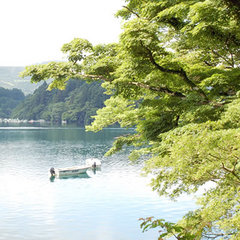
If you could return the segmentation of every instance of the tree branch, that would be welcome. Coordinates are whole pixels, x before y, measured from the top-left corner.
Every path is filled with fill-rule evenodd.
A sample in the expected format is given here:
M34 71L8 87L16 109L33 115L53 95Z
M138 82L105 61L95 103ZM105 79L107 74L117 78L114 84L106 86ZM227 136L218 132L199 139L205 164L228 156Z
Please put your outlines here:
M231 173L233 175L239 180L240 180L240 178L236 173L234 170L235 169L230 169L226 167L225 167L224 163L220 163L222 164L222 169L226 171L227 172ZM239 183L240 185L240 181L236 181Z
M161 92L167 94L171 96L183 98L187 97L180 92L175 92L165 87L151 86L143 83L137 82L128 82L128 84L137 86L141 88L148 89L155 92ZM111 82L114 80L105 77L101 75L86 75L82 74L81 77L85 79L90 79L94 80L98 79L99 80L103 80L107 82Z
M169 69L161 66L156 62L150 49L147 47L143 45L142 41L141 40L141 45L144 47L147 52L151 63L158 69L163 72L167 73L176 74L183 78L184 82L193 90L197 91L204 99L208 101L208 99L206 95L203 91L203 90L199 88L196 84L189 79L186 73L182 68L179 70Z
M125 8L130 12L135 15L139 18L141 17L135 12L128 7L127 6L123 6L123 8Z
M202 236L210 239L214 239L218 238L222 236L224 236L224 234L220 233L219 234L215 233L211 233L207 234L203 234Z
M209 171L205 171L212 177L214 178L209 180L212 181L216 183L217 183L217 180L222 179L218 176L217 176L211 172Z
M162 87L152 86L138 82L129 82L130 84L143 88L148 89L152 91L158 92L162 92L171 96L179 97L183 98L187 97L186 96L179 92L174 92L169 89L165 87Z
M219 57L220 58L221 58L228 64L232 67L234 67L233 62L230 62L229 59L228 59L225 57L221 55L216 51L212 50L212 53Z
M209 66L212 67L215 65L208 62L205 60L204 63Z

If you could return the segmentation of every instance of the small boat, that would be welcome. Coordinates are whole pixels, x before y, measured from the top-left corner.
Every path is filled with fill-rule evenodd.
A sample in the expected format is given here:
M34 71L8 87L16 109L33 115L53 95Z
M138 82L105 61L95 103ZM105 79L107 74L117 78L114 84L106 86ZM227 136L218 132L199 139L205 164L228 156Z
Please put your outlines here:
M50 171L51 176L60 176L58 177L65 176L70 176L86 173L88 169L91 169L91 166L72 166L74 167L60 168L57 169L51 168Z
M90 159L86 159L85 163L86 165L92 167L90 168L96 169L101 167L101 161L99 159L95 158L88 158Z

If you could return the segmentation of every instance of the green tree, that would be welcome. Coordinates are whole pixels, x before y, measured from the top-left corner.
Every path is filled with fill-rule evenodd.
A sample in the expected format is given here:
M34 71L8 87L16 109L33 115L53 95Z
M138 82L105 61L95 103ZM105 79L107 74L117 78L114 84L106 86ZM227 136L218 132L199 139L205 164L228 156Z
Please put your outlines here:
M66 109L65 104L64 102L59 102L57 103L52 104L48 107L50 110L51 114L50 116L51 122L60 124L62 120L62 116L65 110Z
M144 155L146 159L145 172L153 175L152 186L159 194L175 198L184 193L194 193L211 182L199 200L199 207L195 212L190 212L176 225L158 220L153 222L151 218L143 221L142 227L146 230L150 228L163 227L168 234L161 235L159 239L174 236L178 239L192 239L211 238L240 239L240 147L240 103L240 34L239 1L231 0L156 0L146 1L126 0L126 5L116 15L124 20L124 29L117 44L100 45L94 46L86 40L76 39L62 47L63 52L67 54L69 62L30 66L25 69L22 76L31 76L34 83L49 78L55 79L48 88L60 88L65 86L67 80L72 77L90 81L103 80L102 85L111 96L105 103L105 107L97 111L94 122L87 129L97 131L118 121L121 127L136 127L136 133L118 138L107 154L111 154L122 149L126 144L135 146L130 155L133 160Z
M13 110L17 105L23 101L25 97L22 91L18 89L11 89L11 90L0 87L0 118L10 118Z

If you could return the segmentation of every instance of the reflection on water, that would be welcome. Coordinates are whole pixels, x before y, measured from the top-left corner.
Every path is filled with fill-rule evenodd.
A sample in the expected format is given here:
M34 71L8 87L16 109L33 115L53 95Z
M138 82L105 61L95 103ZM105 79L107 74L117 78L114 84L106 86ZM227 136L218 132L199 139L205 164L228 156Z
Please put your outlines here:
M80 173L82 174L72 175L61 176L55 177L57 176L51 176L50 179L51 182L54 182L55 178L62 179L74 179L79 178L77 179L84 178L89 178L91 177L87 174L89 173ZM94 172L96 173L95 169Z
M28 128L0 128L0 217L1 221L0 228L0 240L21 240L44 239L75 240L79 239L90 240L131 240L135 239L140 240L156 239L157 231L152 231L145 233L141 233L139 218L153 216L164 218L171 221L177 220L187 211L194 208L192 200L184 197L180 202L171 202L166 199L161 198L148 187L148 179L139 176L143 163L133 164L129 162L126 153L122 153L109 157L104 157L104 153L108 150L114 138L127 132L120 129L107 129L97 134L86 132L82 129L74 128ZM102 162L101 171L88 170L87 174L65 178L49 178L49 168L54 167L58 168L84 164L87 158L99 158Z

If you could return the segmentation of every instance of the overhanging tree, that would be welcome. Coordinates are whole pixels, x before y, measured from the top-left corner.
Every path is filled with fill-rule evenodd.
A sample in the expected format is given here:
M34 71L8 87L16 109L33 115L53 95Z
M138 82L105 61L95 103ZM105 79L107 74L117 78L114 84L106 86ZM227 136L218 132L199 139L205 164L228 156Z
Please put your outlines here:
M240 97L240 43L239 16L240 6L239 1L217 0L137 0L126 0L126 5L116 15L124 19L124 30L119 39L119 43L93 46L90 42L84 39L75 39L62 47L62 51L67 54L68 62L55 62L27 67L21 76L31 76L34 83L49 78L54 79L49 88L63 88L69 78L78 78L90 81L103 80L103 86L112 97L105 102L106 106L98 111L94 121L88 130L98 131L107 126L117 122L123 127L136 127L136 134L119 137L107 154L111 154L122 149L124 145L136 146L129 156L134 159L144 155L146 159L145 171L154 175L152 182L153 189L164 195L176 198L183 193L194 193L202 186L210 182L212 183L199 200L200 207L196 211L188 213L179 223L171 225L162 221L144 220L142 225L144 229L160 226L167 230L160 238L172 235L179 239L219 238L240 239L240 148Z

